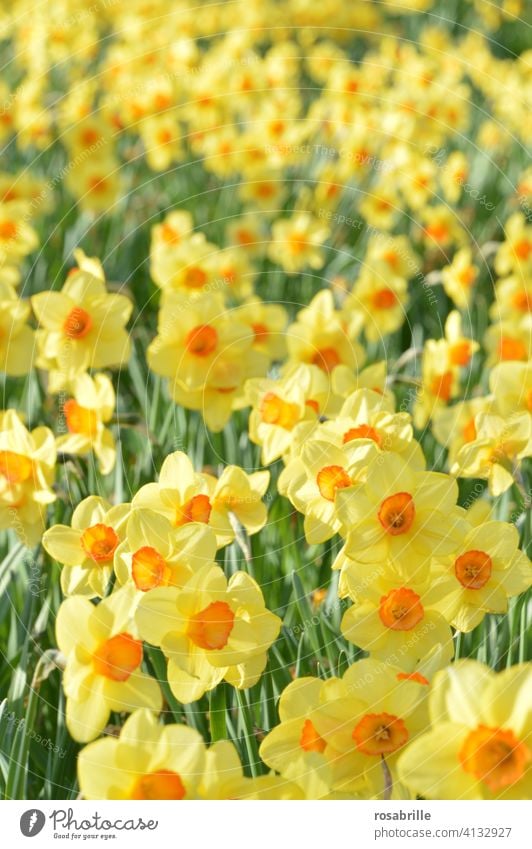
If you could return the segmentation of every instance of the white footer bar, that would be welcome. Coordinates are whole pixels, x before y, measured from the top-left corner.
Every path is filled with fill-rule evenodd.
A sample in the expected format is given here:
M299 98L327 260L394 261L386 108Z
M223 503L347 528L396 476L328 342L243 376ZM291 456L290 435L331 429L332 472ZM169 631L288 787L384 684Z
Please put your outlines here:
M37 802L4 801L2 807L3 846L40 848L79 845L146 847L193 849L285 849L291 847L310 849L330 849L336 842L346 849L386 848L437 849L482 846L491 849L502 847L522 849L529 844L531 804L527 802L401 802L387 803L352 801L310 802L223 801L207 802L87 802Z

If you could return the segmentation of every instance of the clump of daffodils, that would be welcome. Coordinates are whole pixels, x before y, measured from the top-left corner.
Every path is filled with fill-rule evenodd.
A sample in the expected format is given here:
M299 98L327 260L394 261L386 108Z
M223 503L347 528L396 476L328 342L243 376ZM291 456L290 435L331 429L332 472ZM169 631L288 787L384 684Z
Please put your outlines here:
M0 85L0 143L30 165L0 172L0 365L4 408L0 412L0 530L27 548L50 593L30 632L36 641L53 614L66 727L76 744L79 793L88 800L339 799L528 799L532 790L531 669L515 659L516 621L524 622L532 579L530 552L532 418L532 172L522 156L532 139L530 52L506 49L505 32L525 16L523 0L467 3L468 27L433 26L430 0L235 1L216 5L164 0L122 3L57 0L45 14L34 0L17 0L0 9L0 32L13 58ZM86 246L106 232L110 248L90 257L77 247L70 271L59 266L77 238ZM45 180L37 175L39 159L52 147L61 171ZM491 634L508 630L508 654L490 658ZM128 269L132 243L146 246L138 266ZM479 642L487 663L463 659ZM300 628L296 618L308 605L314 615ZM109 277L116 254L125 275ZM492 34L503 40L504 56L494 52ZM294 559L305 576L288 574ZM335 609L327 628L319 618Z

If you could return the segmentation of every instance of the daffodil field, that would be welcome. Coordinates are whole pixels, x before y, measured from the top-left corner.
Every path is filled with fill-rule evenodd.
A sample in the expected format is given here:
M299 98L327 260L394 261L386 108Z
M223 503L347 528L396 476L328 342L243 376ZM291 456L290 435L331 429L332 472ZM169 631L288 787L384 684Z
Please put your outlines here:
M0 783L3 799L116 800L499 800L532 798L531 544L532 540L532 14L526 0L224 0L4 0L0 9L0 367L2 374L0 453Z

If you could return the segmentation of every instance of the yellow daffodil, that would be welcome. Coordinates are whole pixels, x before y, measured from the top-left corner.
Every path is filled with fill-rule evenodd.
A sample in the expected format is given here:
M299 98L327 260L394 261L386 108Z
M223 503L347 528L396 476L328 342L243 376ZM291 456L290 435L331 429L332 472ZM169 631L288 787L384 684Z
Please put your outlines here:
M405 319L408 302L408 286L404 278L388 273L384 276L369 268L364 268L356 281L351 294L346 301L345 306L361 313L364 321L364 328L367 339L374 342L400 328Z
M0 267L14 262L18 264L23 258L37 248L39 241L35 231L29 222L31 215L31 206L24 201L14 200L6 202L0 202Z
M162 725L150 710L141 709L134 712L125 722L119 737L106 737L91 743L82 749L78 759L78 776L81 793L85 799L160 800L229 799L301 799L305 796L295 784L276 776L245 777L235 745L226 740L217 742L207 749L201 736L195 729L179 724Z
M231 414L235 400L239 399L245 379L267 372L268 358L254 348L255 335L250 326L236 320L231 311L226 309L221 295L204 295L192 300L178 293L169 293L159 316L159 333L149 346L147 354L150 367L157 373L169 379L170 389L176 402L201 411L209 427L216 431L222 429Z
M385 794L397 798L402 792L397 782L396 764L399 754L422 731L424 712L422 706L428 688L424 676L407 674L397 667L368 658L351 665L337 684L335 696L322 703L312 719L313 723L321 739L337 753L334 763L335 789L358 792L364 791L374 798L382 798Z
M506 320L495 323L488 327L484 336L483 342L488 355L486 362L487 366L495 366L502 362L518 362L531 360L532 354L532 325L531 316L527 314L518 320Z
M77 251L76 256L79 266L68 278L60 292L50 291L42 292L32 297L32 305L41 328L37 333L41 358L44 366L61 372L65 380L70 380L89 368L117 367L129 359L130 343L125 327L132 310L132 302L123 294L108 294L101 267Z
M303 774L313 769L322 773L331 770L331 784L334 785L334 768L339 755L320 735L314 723L319 722L320 706L337 697L339 679L334 677L324 681L317 678L301 677L289 684L282 692L278 707L280 722L267 735L261 744L259 752L262 759L267 765L285 776L292 771L295 765L302 764L299 771ZM331 789L326 783L325 794Z
M212 509L209 522L215 533L219 545L227 545L235 539L234 519L243 527L249 535L255 534L265 525L267 518L267 509L262 500L269 485L270 475L268 471L260 471L248 475L240 467L231 465L226 467L214 486L211 497Z
M418 261L407 236L391 236L387 234L377 233L370 236L367 247L365 261L369 268L377 268L379 272L391 274L407 279L412 276L418 269Z
M462 320L460 314L457 310L453 310L448 314L445 324L445 338L448 343L448 361L450 368L460 368L468 366L474 354L479 348L479 343L463 334L462 325Z
M105 147L88 156L84 157L79 156L72 158L66 171L65 184L76 199L80 207L90 213L104 213L115 205L120 196L120 164L111 151Z
M402 582L400 577L385 572L377 576L375 581L364 585L361 593L357 595L355 604L347 610L342 619L341 628L344 637L376 658L392 663L412 673L433 647L439 646L444 662L451 662L454 651L450 626L438 610L434 600L428 596L428 577L423 581Z
M459 309L466 309L470 303L474 287L478 274L478 270L473 263L471 249L466 247L459 250L455 254L451 263L443 268L441 273L444 290L448 296Z
M127 522L125 538L116 550L115 569L117 579L120 584L132 583L139 592L146 592L155 588L168 586L183 587L190 577L207 563L212 563L216 555L216 537L209 525L192 522L176 527L164 516L147 507L133 509Z
M519 538L515 527L507 523L495 521L486 521L470 530L455 553L450 557L434 559L431 566L432 586L427 595L434 605L458 631L469 632L480 623L486 613L505 613L508 608L508 597L519 595L532 585L532 566L527 556L518 549Z
M448 468L453 466L462 447L476 439L477 433L475 421L478 413L489 412L493 405L493 400L490 395L459 402L448 407L439 407L434 412L432 420L432 431L436 439L448 452Z
M44 530L47 506L56 500L56 495L52 488L55 476L56 449L53 434L47 427L38 427L29 432L15 410L9 410L0 414L0 529L14 529L24 545L31 547L38 543Z
M510 417L519 412L526 411L532 414L532 363L501 363L491 370L489 378L490 389L493 394L493 400L494 412L503 417Z
M214 286L216 280L215 265L216 246L208 242L202 232L190 233L186 232L187 222L186 213L175 213L166 219L154 235L154 242L152 246L151 265L152 278L157 285L168 291L183 292L188 298L199 295L203 291L210 291ZM219 279L217 289L223 285Z
M371 439L380 451L390 451L402 455L412 467L421 470L426 466L421 446L414 440L410 414L404 412L395 413L388 397L371 389L358 389L346 398L336 418L319 425L316 429L314 436L319 439L321 434L329 440L340 446L359 439Z
M12 286L0 280L0 370L9 376L19 376L28 374L32 366L34 342L34 333L27 323L30 313L30 307L28 303L18 298Z
M497 673L476 661L460 660L436 676L429 697L431 729L410 744L398 761L399 777L413 792L429 799L489 800L500 799L526 799L530 798L532 775L532 747L529 704L532 684L532 674L529 666L521 664Z
M208 524L212 509L211 496L216 480L213 476L195 472L191 461L184 452L178 451L167 456L161 467L158 483L149 483L140 488L133 498L132 507L146 507L159 512L168 519L173 526L178 527L193 521Z
M306 422L315 425L319 414L325 409L331 393L328 379L321 369L315 366L302 365L292 369L283 377L276 380L264 378L247 381L245 389L246 396L253 408L249 420L249 432L251 441L262 446L262 461L266 466L288 452L293 442L294 430L299 423Z
M336 509L342 532L346 537L346 554L357 561L372 563L390 558L408 575L430 556L436 553L452 553L464 523L455 507L458 493L456 482L449 476L439 473L412 470L399 455L384 453L373 459L367 470L367 481L361 489L339 491L336 498Z
M422 386L417 395L413 410L414 425L421 430L437 411L446 406L452 398L457 395L459 380L459 369L450 362L450 347L446 339L428 339L424 347L422 363Z
M496 497L510 488L514 482L514 471L523 457L530 456L532 449L532 415L528 412L521 412L507 418L488 413L479 413L475 418L476 438L462 447L451 470L453 474L464 477L487 479L490 493Z
M115 407L115 393L110 379L105 374L98 374L93 378L87 374L82 374L75 377L72 382L73 397L65 401L62 406L62 414L66 432L57 437L56 444L58 453L85 456L94 451L101 474L107 475L113 470L116 459L116 448L113 434L105 425L112 417Z
M358 440L354 440L338 447L334 443L316 439L312 439L304 443L299 454L289 461L278 480L278 492L286 496L299 511L305 515L304 526L306 540L310 544L316 544L327 540L340 530L342 524L337 512L339 494L345 490L351 500L355 501L362 482L366 480L369 465L377 453L376 445L370 437Z
M324 263L324 254L322 246L329 236L329 229L321 222L308 213L301 212L288 219L279 219L274 222L272 229L272 240L269 247L268 254L272 261L279 264L287 273L294 273L308 266L314 269L320 269Z
M182 590L169 587L157 588L144 595L134 616L143 639L160 647L168 659L168 680L171 690L179 701L186 704L197 699L224 679L237 688L247 688L259 679L267 660L267 651L279 633L281 620L266 609L260 588L250 576L242 572L235 573L228 582L220 567L206 565L193 575Z
M270 361L281 360L286 354L286 344L285 331L288 320L287 312L281 305L266 303L257 298L250 298L246 302L236 309L234 314L236 319L250 326L254 334L253 348L267 355Z
M91 743L80 751L77 767L80 791L85 799L94 800L112 799L143 800L186 800L199 798L199 785L206 764L206 747L200 734L195 729L179 724L162 725L150 710L141 709L135 711L124 723L119 737L108 736Z
M65 595L81 595L90 597L104 597L113 573L114 554L124 537L125 525L130 509L128 504L111 505L100 496L89 496L77 505L72 515L71 526L59 524L54 525L45 532L42 539L42 545L49 555L63 566L61 574L61 586Z
M61 604L56 618L56 638L59 649L66 658L63 682L66 699L66 723L70 734L77 742L89 742L103 731L112 711L130 712L143 707L158 711L162 706L162 699L158 683L141 670L143 658L143 645L131 618L132 594L127 586L102 600L96 607L88 599L73 595Z
M521 278L516 274L497 281L495 292L495 299L490 308L490 316L493 321L514 321L518 322L522 319L527 320L532 309L532 287L526 278Z
M323 290L314 297L308 306L298 313L296 321L287 327L287 347L290 361L316 365L327 374L331 374L338 365L343 364L352 369L359 369L364 360L364 353L357 340L360 333L362 322L361 316L350 311L343 312L335 309L333 296L331 290Z
M520 213L515 213L505 222L505 240L499 249L495 258L495 272L501 276L517 272L520 277L531 271L532 263L532 226L526 222L525 216Z

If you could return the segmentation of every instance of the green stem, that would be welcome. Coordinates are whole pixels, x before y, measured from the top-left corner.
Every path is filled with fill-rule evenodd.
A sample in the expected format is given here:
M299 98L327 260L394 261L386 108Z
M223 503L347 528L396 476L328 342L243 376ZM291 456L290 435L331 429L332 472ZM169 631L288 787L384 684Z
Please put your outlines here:
M209 716L211 743L221 740L227 739L226 712L227 708L226 699L226 686L223 682L209 693Z

